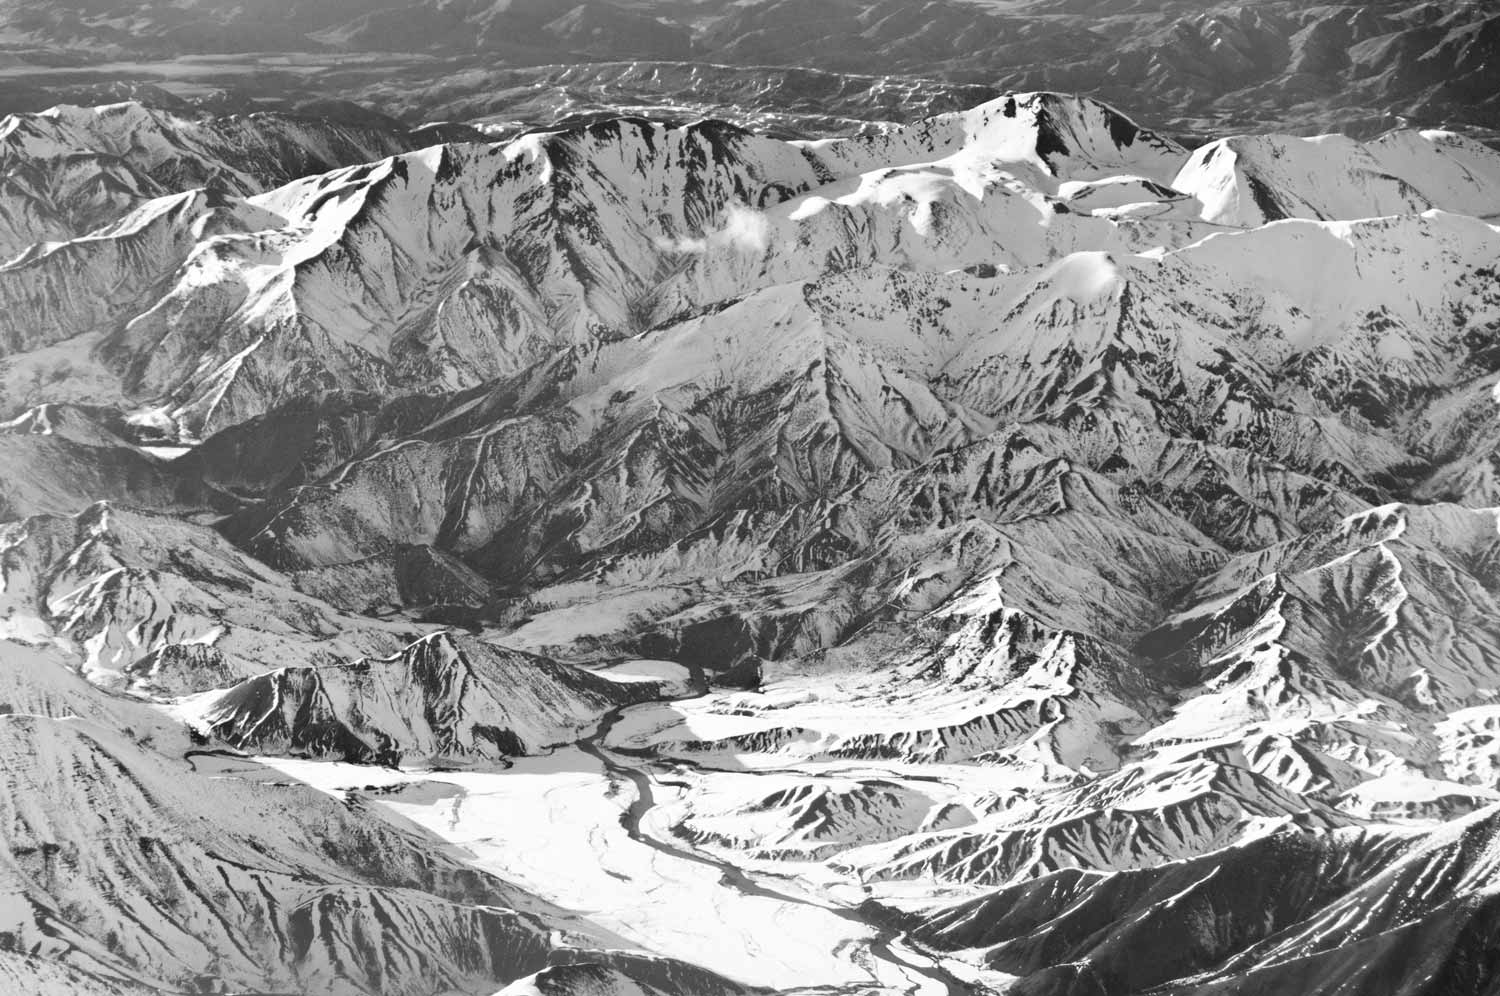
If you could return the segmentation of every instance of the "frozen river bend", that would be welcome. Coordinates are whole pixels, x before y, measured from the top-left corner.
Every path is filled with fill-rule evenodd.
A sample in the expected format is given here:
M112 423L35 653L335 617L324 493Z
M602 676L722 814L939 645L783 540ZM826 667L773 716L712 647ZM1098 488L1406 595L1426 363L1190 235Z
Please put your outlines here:
M967 110L842 138L782 142L718 120L669 125L630 117L492 143L467 128L397 130L267 114L223 119L122 104L13 116L0 127L0 228L14 249L0 276L0 985L30 992L616 996L1007 993L1016 996L1483 996L1500 982L1500 275L1500 152L1451 130L1400 130L1372 139L1231 134L1189 149L1093 99L1017 92Z
M645 950L697 963L751 987L788 991L847 991L938 994L966 990L931 958L892 941L890 929L863 923L858 913L784 873L746 874L729 861L695 851L674 836L655 809L657 794L675 792L673 785L588 749L567 748L545 758L525 759L504 773L382 773L372 782L369 771L342 765L281 760L265 762L280 772L334 793L372 792L376 810L386 810L461 848L476 866L511 881L614 932Z

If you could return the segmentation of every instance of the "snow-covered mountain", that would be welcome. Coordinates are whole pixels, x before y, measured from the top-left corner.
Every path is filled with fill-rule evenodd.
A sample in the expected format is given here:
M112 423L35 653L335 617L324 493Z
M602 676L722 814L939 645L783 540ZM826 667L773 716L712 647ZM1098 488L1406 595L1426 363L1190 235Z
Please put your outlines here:
M137 107L8 118L9 157L44 174L76 146L130 175L11 213L20 243L0 276L0 748L7 777L0 975L46 992L151 990L550 994L851 993L1490 993L1500 980L1491 948L1500 793L1500 486L1497 482L1500 153L1447 130L1396 131L1372 140L1232 135L1190 149L1089 98L1040 91L845 138L783 141L713 120L673 126L629 117L488 144L471 133L409 152L401 139L260 120L174 122Z
M439 632L414 643L392 657L325 667L291 667L263 673L221 692L211 692L186 707L192 722L209 736L241 749L273 753L300 752L352 761L390 764L451 764L469 757L492 760L523 755L574 741L594 727L609 709L661 696L662 688L652 682L617 682L547 660Z
M3 659L6 712L0 719L5 847L0 863L8 974L23 992L164 992L214 985L239 991L421 994L437 991L491 991L498 983L564 964L594 965L663 986L664 991L737 993L734 983L633 950L626 943L435 847L411 828L382 821L363 801L338 802L306 787L253 774L254 765L220 751L192 749L183 729L148 704L111 699L67 671L63 656L8 641ZM684 991L671 988L672 978L688 980Z
M94 107L60 105L39 113L7 116L0 130L0 161L6 174L0 194L0 254L8 257L38 241L64 241L114 221L127 211L154 197L184 195L193 188L211 186L240 197L305 175L409 149L435 133L332 123L324 119L274 114L220 117L165 112L132 101Z

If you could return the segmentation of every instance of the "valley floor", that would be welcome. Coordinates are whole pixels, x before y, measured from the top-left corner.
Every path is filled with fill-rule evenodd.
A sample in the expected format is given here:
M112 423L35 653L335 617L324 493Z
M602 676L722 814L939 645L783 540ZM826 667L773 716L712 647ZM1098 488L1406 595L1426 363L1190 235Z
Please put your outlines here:
M368 792L398 823L407 821L461 849L467 860L640 945L643 950L696 963L745 984L784 991L857 990L932 996L966 991L972 969L938 963L904 943L893 931L866 923L853 908L821 894L817 885L792 875L748 872L675 839L655 803L675 799L687 785L642 762L629 762L589 741L539 757L520 758L506 772L410 771L276 757L257 758L261 765L338 797L350 792ZM252 769L236 769L237 777L257 777Z

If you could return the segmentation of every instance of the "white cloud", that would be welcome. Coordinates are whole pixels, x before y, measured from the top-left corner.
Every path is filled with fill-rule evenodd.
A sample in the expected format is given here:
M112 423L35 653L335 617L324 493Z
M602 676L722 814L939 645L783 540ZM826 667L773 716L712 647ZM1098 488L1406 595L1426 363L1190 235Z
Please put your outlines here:
M665 250L686 253L701 254L714 250L728 249L749 254L763 253L769 244L770 224L765 214L741 204L731 203L726 209L723 226L699 238L661 239L658 244Z

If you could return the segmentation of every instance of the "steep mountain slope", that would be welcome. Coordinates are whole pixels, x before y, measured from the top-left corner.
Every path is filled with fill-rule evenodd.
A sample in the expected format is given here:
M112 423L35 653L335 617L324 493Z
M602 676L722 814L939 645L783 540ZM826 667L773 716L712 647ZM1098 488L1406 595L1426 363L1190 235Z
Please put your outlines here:
M25 409L18 417L0 423L0 466L7 472L0 480L0 514L6 521L32 515L73 513L101 500L120 501L153 508L187 510L233 506L222 502L198 475L188 477L174 473L158 456L136 444L138 431L114 408L48 402ZM41 392L74 393L102 400L112 394L111 387L97 385L85 371L65 362L44 377L37 376L37 366L26 377L25 393L17 397L21 403L38 398ZM48 352L44 349L17 362L24 367Z
M1482 993L1493 977L1493 955L1484 939L1493 924L1494 808L1426 834L1342 830L1314 840L1286 831L1206 857L1113 876L1062 872L914 918L920 938L941 947L970 949L998 969L1022 976L1012 991L1031 994L1077 992L1082 988L1120 993L1329 992L1341 987L1358 992Z
M1356 143L1340 136L1321 136L1313 139L1266 136L1223 139L1201 146L1173 180L1173 186L1202 200L1205 220L1247 228L1283 218L1347 219L1380 215L1414 214L1434 207L1478 217L1500 215L1500 203L1495 200L1496 178L1500 173L1500 153L1475 141L1446 131L1392 131L1369 143Z
M518 654L440 633L412 644L393 657L322 668L285 668L261 674L221 693L214 692L186 707L191 719L206 735L257 753L295 752L359 762L389 764L453 764L466 758L495 760L539 751L577 739L608 710L658 696L660 687L642 682L620 684L545 659Z
M290 659L316 665L394 650L410 638L411 626L351 615L295 590L292 581L239 552L212 529L171 516L99 503L77 516L35 516L0 526L0 573L5 635L54 645L74 655L84 676L104 686L175 695L220 686Z
M340 125L316 118L266 114L224 118L173 113L127 102L96 107L60 106L35 114L10 115L0 122L0 163L4 163L5 183L0 192L0 254L8 258L35 241L69 239L111 222L146 200L209 184L239 197L306 175L408 149L422 143L418 136L392 121L386 129Z

